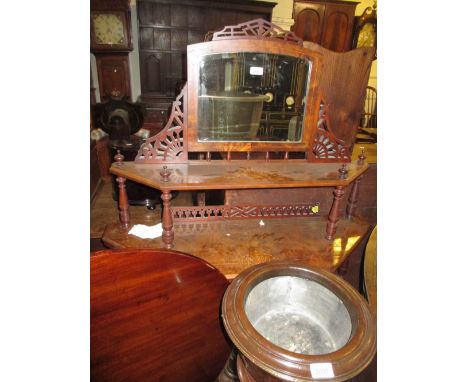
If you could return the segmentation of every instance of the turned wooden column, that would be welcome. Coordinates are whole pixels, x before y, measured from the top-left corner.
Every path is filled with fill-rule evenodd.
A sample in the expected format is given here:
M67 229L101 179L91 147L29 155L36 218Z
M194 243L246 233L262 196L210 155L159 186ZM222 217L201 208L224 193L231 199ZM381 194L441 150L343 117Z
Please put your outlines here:
M347 219L351 219L353 217L357 204L359 189L359 184L362 180L362 176L357 178L353 184L351 192L347 202L346 215Z
M333 203L328 216L328 220L326 228L326 240L332 240L335 233L336 233L337 223L339 219L339 205L340 201L344 194L344 186L337 186L333 192L334 196Z
M122 227L127 228L129 227L130 223L129 206L125 183L127 178L121 177L117 177L116 180L118 184L119 190L119 216Z
M126 178L118 176L116 180L118 184L119 192L119 216L120 222L123 228L128 228L130 224L129 206L128 199L125 182L126 182ZM124 157L120 152L120 150L117 150L117 154L114 156L117 166L121 166L124 159Z
M232 350L228 360L227 361L224 368L223 368L215 382L234 382L239 381L236 364L238 355L238 350L234 347Z
M164 243L164 247L170 250L173 246L174 237L174 233L172 229L173 227L173 222L172 215L170 209L170 200L173 198L169 190L163 190L161 196L163 202L162 225L163 231L162 235L162 239Z

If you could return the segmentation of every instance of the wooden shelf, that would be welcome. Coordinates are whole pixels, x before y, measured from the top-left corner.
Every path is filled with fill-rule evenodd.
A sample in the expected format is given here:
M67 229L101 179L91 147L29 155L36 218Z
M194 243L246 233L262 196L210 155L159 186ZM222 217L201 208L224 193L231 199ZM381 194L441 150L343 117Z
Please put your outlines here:
M180 222L174 223L174 230L175 236L173 249L191 254L205 260L220 270L228 279L232 279L243 270L251 266L264 262L276 260L298 261L317 267L334 271L343 263L369 232L370 228L369 224L358 219L349 220L345 219L340 220L335 237L331 242L325 238L326 219L318 217L289 217L281 219L263 219L261 224L259 219L225 220L218 220L199 222ZM106 227L102 240L108 246L112 248L163 248L164 244L161 237L153 239L143 239L128 233L133 225L126 229L121 228L121 224L111 224Z
M217 161L208 161L192 161L186 164L153 164L130 162L114 163L110 169L110 173L162 190L191 190L269 188L347 186L367 170L367 162L360 165L355 161L347 164L348 174L346 179L341 179L338 171L342 165L341 163L316 163L293 161L295 160L271 162L253 160L249 161L244 160L227 162L223 160ZM171 173L168 183L163 181L160 173L163 169L165 165Z

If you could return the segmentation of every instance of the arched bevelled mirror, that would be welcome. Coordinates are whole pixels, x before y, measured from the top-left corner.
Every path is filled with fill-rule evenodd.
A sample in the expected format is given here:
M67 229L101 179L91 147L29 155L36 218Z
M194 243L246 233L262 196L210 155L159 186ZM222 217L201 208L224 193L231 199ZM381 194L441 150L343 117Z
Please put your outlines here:
M317 122L319 103L316 93L318 73L321 64L320 55L309 51L296 44L273 41L239 39L228 41L216 41L188 46L188 52L189 142L190 151L223 151L227 148L239 151L255 149L260 151L287 148L305 149L309 143Z

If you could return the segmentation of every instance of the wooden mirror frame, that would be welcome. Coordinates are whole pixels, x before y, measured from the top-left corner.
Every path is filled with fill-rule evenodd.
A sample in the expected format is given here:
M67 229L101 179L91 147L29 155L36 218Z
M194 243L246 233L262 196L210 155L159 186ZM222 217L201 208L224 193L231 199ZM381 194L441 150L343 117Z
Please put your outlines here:
M267 151L308 151L314 140L320 109L320 96L318 92L318 86L322 65L322 59L321 54L311 51L296 43L282 40L251 38L239 38L231 40L220 40L189 45L187 46L188 106L187 114L188 152L226 152ZM238 53L240 52L267 53L285 55L302 59L308 59L313 63L308 85L304 116L302 138L299 142L243 141L199 141L198 118L199 63L204 56L225 53Z

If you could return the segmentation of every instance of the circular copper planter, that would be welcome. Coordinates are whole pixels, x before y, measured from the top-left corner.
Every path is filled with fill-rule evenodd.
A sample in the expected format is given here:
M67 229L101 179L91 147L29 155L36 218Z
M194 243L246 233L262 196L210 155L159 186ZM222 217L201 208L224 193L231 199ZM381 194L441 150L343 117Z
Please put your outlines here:
M228 334L240 353L237 363L240 381L344 381L358 374L370 363L376 352L376 325L365 300L346 282L330 272L296 264L277 262L271 262L252 267L241 273L229 286L224 296L222 306L223 321Z

